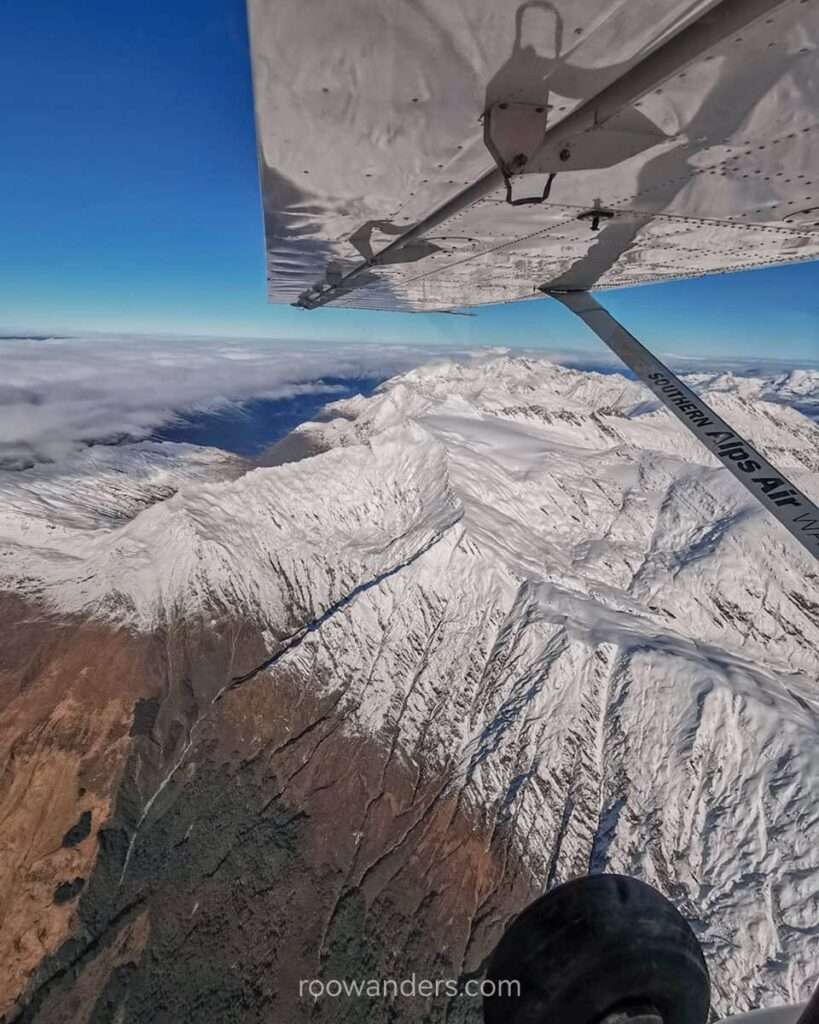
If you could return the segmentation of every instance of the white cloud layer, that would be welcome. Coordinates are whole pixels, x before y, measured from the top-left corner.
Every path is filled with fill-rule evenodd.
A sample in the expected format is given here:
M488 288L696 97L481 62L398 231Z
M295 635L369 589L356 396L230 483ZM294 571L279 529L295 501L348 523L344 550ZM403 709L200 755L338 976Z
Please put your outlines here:
M165 338L88 337L47 339L5 339L0 342L3 377L0 386L0 466L23 465L42 460L56 461L82 444L124 436L145 437L185 412L214 410L255 398L278 398L316 390L316 383L326 377L390 376L435 358L440 353L427 347L340 343L306 343L245 339L237 340Z
M317 390L317 382L328 377L390 376L441 357L479 357L508 349L479 348L472 351L407 345L337 342L304 342L257 339L97 336L81 338L0 338L0 364L4 369L0 388L0 467L19 467L42 461L57 461L84 444L127 436L141 439L186 413L214 411L252 399L285 397ZM556 361L584 368L624 369L602 345L595 351L537 352ZM709 364L671 356L671 362L687 372ZM741 375L744 371L735 364L729 367Z

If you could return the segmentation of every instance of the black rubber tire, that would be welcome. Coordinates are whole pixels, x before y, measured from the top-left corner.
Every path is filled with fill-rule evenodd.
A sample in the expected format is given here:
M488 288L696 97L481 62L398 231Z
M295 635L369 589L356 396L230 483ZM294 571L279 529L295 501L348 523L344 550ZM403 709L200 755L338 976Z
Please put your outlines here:
M710 1002L710 984L706 964L697 937L671 902L646 883L626 876L599 874L572 880L554 889L527 907L506 931L491 958L486 978L495 983L495 995L483 997L485 1024L598 1024L607 1013L648 1004L660 1012L664 1024L706 1024ZM497 986L501 979L520 983L517 997Z

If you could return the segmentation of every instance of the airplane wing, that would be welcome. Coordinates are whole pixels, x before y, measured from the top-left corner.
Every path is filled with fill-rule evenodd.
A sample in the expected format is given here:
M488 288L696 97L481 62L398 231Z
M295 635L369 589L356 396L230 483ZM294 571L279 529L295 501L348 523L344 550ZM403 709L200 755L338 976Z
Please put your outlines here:
M819 6L815 0L384 0L249 0L250 40L266 237L269 296L275 302L400 310L441 310L531 298L548 291L609 288L819 258Z
M433 0L249 0L249 26L267 250L269 297L311 309L328 304L387 310L438 311L552 295L581 317L803 546L819 559L819 506L717 415L589 296L588 291L819 258L819 77L816 60L819 0Z

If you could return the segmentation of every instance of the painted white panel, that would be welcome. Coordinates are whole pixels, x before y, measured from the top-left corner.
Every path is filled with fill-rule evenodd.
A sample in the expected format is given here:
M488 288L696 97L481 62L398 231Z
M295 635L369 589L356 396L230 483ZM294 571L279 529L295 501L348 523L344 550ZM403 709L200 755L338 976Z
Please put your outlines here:
M713 0L415 0L343 0L249 0L251 47L268 259L269 290L272 301L294 301L301 292L370 256L493 167L479 120L488 106L505 99L548 105L548 128L618 78L669 37L714 5ZM611 167L557 173L548 201L539 206L509 207L499 189L458 212L403 254L407 261L373 269L357 279L355 288L335 299L338 304L393 309L439 309L532 297L539 286L614 287L819 257L819 77L816 73L819 14L817 3L791 0L741 34L728 39L633 104L660 133L650 148ZM577 216L597 203L615 213L597 232ZM535 195L544 187L544 175L524 175L515 181L515 195Z

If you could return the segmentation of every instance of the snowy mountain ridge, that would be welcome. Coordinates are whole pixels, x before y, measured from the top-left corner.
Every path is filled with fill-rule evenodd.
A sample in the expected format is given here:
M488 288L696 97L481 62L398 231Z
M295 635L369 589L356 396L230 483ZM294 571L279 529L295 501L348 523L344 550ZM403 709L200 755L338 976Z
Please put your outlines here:
M763 533L775 560L786 550L791 574L813 573L813 565L646 391L618 374L584 373L539 360L496 357L470 364L442 363L414 370L385 383L371 399L353 398L326 406L327 422L303 424L297 431L328 452L306 462L240 473L241 461L208 448L150 443L87 449L68 464L0 475L4 504L0 522L5 586L19 586L69 611L113 611L147 627L167 606L181 607L211 595L229 602L241 586L221 553L227 543L260 593L270 551L304 546L304 552L331 553L343 567L354 551L362 577L368 573L368 549L387 546L427 517L443 522L468 510L466 533L496 546L508 527L515 528L517 543L501 545L518 570L566 582L576 576L582 591L589 582L644 590L658 560L681 567L727 531L732 541L745 536L744 520ZM763 449L809 493L817 494L817 427L793 409L757 399L771 383L724 376L711 381L707 396L738 430ZM145 568L145 584L131 585ZM369 567L375 575L382 566L376 558ZM640 527L631 514L648 517ZM445 495L435 509L432 495Z

